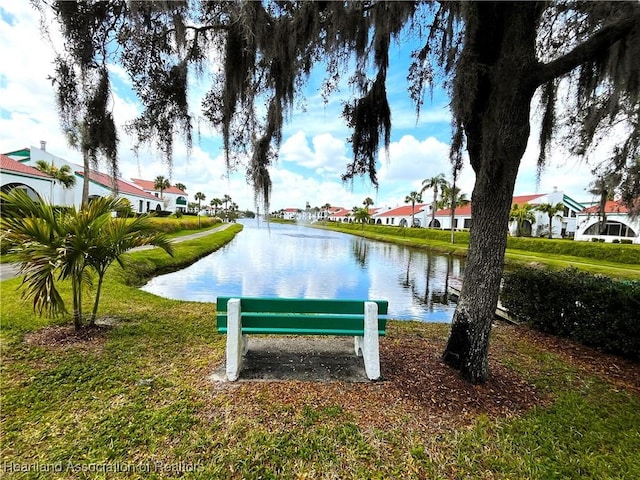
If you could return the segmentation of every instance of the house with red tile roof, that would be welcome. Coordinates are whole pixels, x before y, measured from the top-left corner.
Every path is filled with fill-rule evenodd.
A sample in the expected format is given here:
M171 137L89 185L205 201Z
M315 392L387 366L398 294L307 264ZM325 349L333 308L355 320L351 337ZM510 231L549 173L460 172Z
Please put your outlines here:
M46 150L46 142L41 142L40 149L33 146L10 152L4 155L8 160L20 164L23 168L23 173L28 170L31 174L35 175L34 171L41 173L33 167L39 159L59 167L63 165L68 165L77 177L75 187L66 190L52 179L45 184L30 184L35 195L45 199L56 205L74 205L79 208L82 198L82 188L84 177L84 170L82 166L68 161L51 153ZM152 211L159 211L163 209L162 201L134 184L120 179L114 179L109 175L96 171L92 171L89 175L89 198L111 196L117 188L119 196L127 199L131 203L133 211L137 213L144 213ZM5 171L2 175L2 189L9 189L10 177L5 183ZM14 176L18 167L13 164Z
M188 204L188 194L184 191L174 186L171 186L161 192L155 188L155 182L152 180L148 180L133 178L130 180L135 184L140 187L146 192L158 198L162 201L164 209L174 212L186 212Z
M585 209L577 214L577 228L575 236L575 240L588 241L595 241L594 239L605 242L615 242L630 241L635 244L640 244L640 218L634 218L630 215L629 210L621 201L610 200L606 202L604 209L605 217L603 223L599 205L595 205Z
M351 215L352 210L341 207L332 207L329 212L328 219L329 221L345 223L351 222L353 219Z
M545 203L554 205L561 203L564 207L563 211L556 215L549 226L549 218L547 214L533 209L535 222L525 222L523 229L528 236L546 236L551 228L553 238L571 237L576 233L577 215L585 206L560 191L556 190L547 194L536 194L513 196L512 204L522 205L528 204L534 207ZM470 229L472 222L472 206L470 202L469 204L455 208L455 217L453 223L454 229ZM451 209L437 210L435 217L435 228L451 229ZM516 222L511 222L509 226L509 233L513 235L516 231ZM430 226L431 219L428 222Z
M295 208L287 208L282 210L282 213L281 218L289 220L296 220L301 212L301 209Z
M413 205L410 204L388 209L378 209L373 215L374 223L379 225L400 226L411 226L413 218L413 225L417 227L421 227L425 225L425 216L431 209L429 204L425 203L417 203Z
M125 198L131 203L133 211L137 213L159 212L163 210L162 200L154 195L146 192L137 185L119 178L115 179L111 176L101 172L92 171L89 173L90 187L90 191L89 198L109 196L117 189L119 197ZM84 170L79 170L75 172L82 180L84 176Z
M51 203L54 189L54 179L47 174L13 159L6 155L0 153L0 178L1 188L3 192L7 192L17 188L25 191L34 200L41 199Z

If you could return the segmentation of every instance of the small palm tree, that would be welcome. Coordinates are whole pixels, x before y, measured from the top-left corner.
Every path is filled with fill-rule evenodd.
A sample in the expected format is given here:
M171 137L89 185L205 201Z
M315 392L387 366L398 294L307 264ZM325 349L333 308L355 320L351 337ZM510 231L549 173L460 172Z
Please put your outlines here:
M520 205L514 203L510 212L510 216L509 221L516 221L516 236L522 236L524 223L528 221L532 224L535 223L535 215L533 211L534 207L527 203Z
M175 185L174 183L174 187L183 192L186 192L187 188L184 184L180 183L176 183Z
M411 213L412 217L411 226L415 225L414 213L416 203L420 203L422 200L422 194L415 191L413 191L408 195L406 196L404 202L407 203L411 203L412 207L412 211Z
M98 282L94 304L89 323L92 327L95 323L104 276L109 266L115 261L124 268L121 256L127 251L140 246L151 245L161 248L173 257L173 250L172 245L166 235L157 231L151 222L151 217L146 215L137 217L131 221L121 218L110 218L104 223L93 238L93 244L89 251L87 262L90 267L94 269L98 276ZM115 202L116 209L120 202L125 199L120 199Z
M34 310L41 314L45 313L55 315L67 312L64 302L56 286L57 271L59 267L57 256L64 244L65 233L63 226L63 215L61 211L56 212L50 204L33 201L22 189L15 189L7 193L0 191L0 196L2 200L3 218L7 242L12 245L23 276L23 298L32 299Z
M59 314L68 312L55 284L59 280L71 280L73 311L73 322L76 329L82 328L82 298L85 288L92 285L91 269L98 273L98 287L90 324L94 323L99 301L103 277L109 265L115 260L120 261L120 255L133 247L149 244L156 244L170 253L171 249L163 235L152 233L145 217L140 217L132 222L122 218L112 218L111 212L122 207L123 200L100 197L77 211L74 206L66 212L56 212L49 203L33 201L24 191L16 189L8 193L0 193L3 204L4 221L18 258L23 279L24 297L33 299L34 309L41 313Z
M422 181L423 186L420 192L422 194L425 190L429 189L433 189L432 216L431 226L435 228L435 216L437 205L437 199L439 190L449 184L445 178L444 174L440 173L440 174Z
M163 192L170 187L170 181L163 176L157 176L154 181L154 189L159 190L160 194L160 198L163 199Z
M561 216L557 213L564 211L564 206L561 202L554 205L547 203L542 203L537 206L536 210L547 214L549 219L549 229L548 238L551 239L553 234L552 221L554 216Z

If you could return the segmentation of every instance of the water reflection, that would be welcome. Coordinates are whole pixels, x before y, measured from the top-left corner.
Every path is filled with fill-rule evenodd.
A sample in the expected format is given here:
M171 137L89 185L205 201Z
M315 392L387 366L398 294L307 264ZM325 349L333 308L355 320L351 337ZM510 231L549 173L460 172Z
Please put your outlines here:
M389 313L392 318L447 322L451 320L455 306L447 296L449 277L462 277L464 265L461 259L449 256L437 255L411 248L378 242L348 235L292 225L271 224L268 229L264 223L259 224L254 220L246 220L244 229L230 244L181 271L157 277L144 286L143 290L169 298L198 301L215 302L217 297L225 295L299 297L304 298L361 298L384 299L389 300Z

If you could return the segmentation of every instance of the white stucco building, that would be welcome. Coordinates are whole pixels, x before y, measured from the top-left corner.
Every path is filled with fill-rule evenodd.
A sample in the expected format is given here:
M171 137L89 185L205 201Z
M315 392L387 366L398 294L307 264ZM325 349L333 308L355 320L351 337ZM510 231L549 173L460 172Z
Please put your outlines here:
M640 244L640 217L634 218L630 216L628 208L619 201L607 201L604 209L606 217L605 225L601 225L601 220L598 206L593 206L583 210L577 216L577 228L575 238L576 240L589 241L596 239L606 242L615 242L630 241L635 244Z
M3 165L0 180L2 190L7 191L13 188L22 188L28 192L32 198L41 198L55 205L79 207L82 201L82 192L84 176L84 170L82 166L70 162L46 151L46 145L43 141L39 149L33 146L7 153L3 157ZM142 188L122 179L113 179L110 175L92 170L89 175L89 198L111 196L117 187L119 197L127 199L131 204L134 212L140 214L163 209L162 200L146 192ZM38 160L42 160L57 167L68 165L76 178L75 186L67 189L50 177L34 168Z
M549 223L549 218L547 214L536 210L531 210L535 217L535 222L525 222L523 229L525 236L547 236L550 227L554 238L564 238L573 236L576 231L578 213L584 210L584 206L561 191L555 190L551 193L514 196L511 204L519 205L528 204L534 207L543 204L555 205L561 203L564 207L563 211L553 217L551 227ZM464 206L457 207L455 211L454 229L469 229L471 225L472 207L470 203ZM451 229L451 209L444 209L436 212L435 219L436 228ZM509 234L515 235L517 226L515 222L511 222L509 226ZM428 215L425 224L430 225L432 219Z
M174 186L171 186L161 192L155 188L155 182L151 180L132 178L131 181L146 192L160 200L163 206L163 210L174 212L186 212L188 204L188 196L186 192Z

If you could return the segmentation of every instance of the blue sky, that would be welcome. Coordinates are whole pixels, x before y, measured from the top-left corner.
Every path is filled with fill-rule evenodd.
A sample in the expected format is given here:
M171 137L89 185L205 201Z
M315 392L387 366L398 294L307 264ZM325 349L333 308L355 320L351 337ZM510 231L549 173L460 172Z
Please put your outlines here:
M322 72L315 72L311 78L303 109L296 111L285 128L278 162L270 170L273 182L271 210L290 207L303 209L307 201L313 206L328 204L352 208L369 196L375 200L374 206L391 207L403 205L406 194L420 189L422 180L443 173L450 179L451 168L448 162L450 131L450 116L447 96L437 88L432 98L427 96L419 120L407 93L406 82L408 50L405 44L392 47L391 69L387 86L392 112L392 140L388 160L381 154L378 175L380 186L377 192L366 179L357 179L351 184L342 183L340 178L350 157L349 132L340 116L342 108L341 99L351 93L347 87L325 105L317 88L322 78ZM0 4L0 116L0 149L2 153L47 141L47 151L76 163L82 163L79 153L69 147L60 129L51 84L47 77L53 73L54 46L60 50L60 37L54 34L51 42L41 37L38 13L25 0ZM196 122L200 129L200 140L196 139L190 157L181 141L177 141L172 172L153 149L143 150L138 159L132 154L133 140L121 131L119 163L122 177L152 179L161 174L185 185L190 196L200 191L206 195L206 202L228 193L242 209L254 209L253 192L246 183L244 172L227 175L222 154L220 136L200 119L199 99L207 89L208 76L204 75L200 81L192 85L189 93ZM591 179L590 168L580 159L572 158L558 145L554 146L549 165L536 186L536 167L537 149L534 136L523 159L515 191L515 195L551 192L555 186L577 200L591 200L586 190ZM140 108L127 86L127 79L119 67L113 65L113 108L116 122L120 125L136 117ZM472 169L466 162L459 183L470 198L474 179ZM532 131L535 136L536 126L534 105ZM431 199L431 193L425 191L425 199Z

